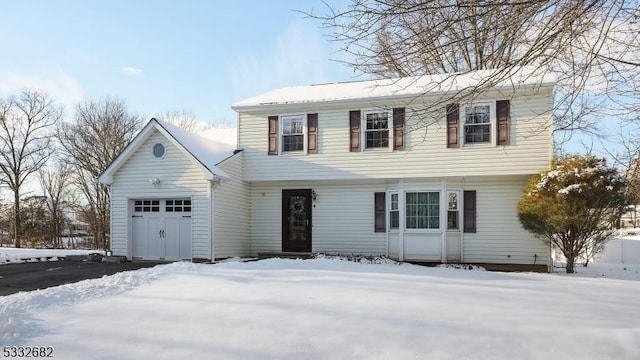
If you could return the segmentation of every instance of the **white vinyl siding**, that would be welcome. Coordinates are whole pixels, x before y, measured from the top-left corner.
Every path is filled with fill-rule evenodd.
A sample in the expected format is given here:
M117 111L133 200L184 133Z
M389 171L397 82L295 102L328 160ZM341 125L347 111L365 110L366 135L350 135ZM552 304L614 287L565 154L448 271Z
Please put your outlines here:
M312 182L285 182L287 183L269 184L251 183L251 232L252 254L281 251L282 237L282 189L312 189L318 194L312 210L312 252L318 252L347 254L386 255L386 234L374 232L374 192L384 191L384 184L352 184L341 182L326 183Z
M268 116L273 114L273 109L257 113L239 113L239 147L245 150L244 179L251 182L258 181L367 179L393 179L422 177L426 174L436 177L496 175L533 174L549 166L552 155L552 138L551 111L553 100L551 88L544 88L535 94L518 95L510 100L511 115L510 146L463 146L456 149L446 148L446 120L444 108L437 112L429 112L428 101L419 107L416 102L409 104L398 101L383 101L326 106L321 104L308 104L299 112L318 112L318 154L302 157L276 157L267 155ZM390 108L405 106L407 130L405 140L406 151L371 151L349 152L349 109L370 109L373 105ZM507 95L496 93L485 99L478 99L479 103L505 99ZM421 123L434 123L427 128L415 128Z
M111 187L112 221L111 225L112 229L111 247L114 255L131 256L130 247L127 240L131 238L131 216L128 199L150 199L183 198L192 199L192 258L199 258L210 259L211 243L209 232L209 223L211 218L208 194L209 188L209 182L203 179L203 174L200 168L195 165L192 160L156 130L114 175ZM158 143L164 144L165 152L162 158L156 158L153 153L153 146ZM156 187L150 180L154 178L161 180Z
M545 243L523 228L520 223L517 214L517 204L522 195L522 189L527 183L528 177L505 177L501 178L474 178L464 179L464 190L476 190L476 233L463 233L464 251L463 256L465 262L474 263L534 264L545 265L549 262L549 247Z
M214 198L214 215L213 219L214 225L214 257L217 259L238 256L247 256L250 254L249 229L249 217L250 199L248 186L242 180L242 152L241 152L222 162L219 166L231 179L214 188L213 196Z

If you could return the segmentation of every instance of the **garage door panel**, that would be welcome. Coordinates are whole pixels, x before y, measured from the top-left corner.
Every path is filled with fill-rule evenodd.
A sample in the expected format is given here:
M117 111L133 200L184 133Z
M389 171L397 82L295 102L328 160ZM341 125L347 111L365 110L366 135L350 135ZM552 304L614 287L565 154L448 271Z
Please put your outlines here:
M164 200L152 199L132 200L134 213L132 221L132 256L145 259L161 259L172 260L191 259L191 199L168 199Z
M148 258L153 259L161 259L165 258L165 254L164 243L162 236L160 223L162 219L158 218L150 218L147 223L148 231Z
M180 218L180 259L192 259L191 244L191 238L192 234L191 227L191 217L184 216Z
M166 257L173 259L180 259L180 233L179 228L180 224L177 218L165 218L165 232L166 236L165 240L166 250Z
M141 216L134 216L132 220L133 232L133 238L132 257L146 257L148 252L148 244L147 229L146 222L148 221Z

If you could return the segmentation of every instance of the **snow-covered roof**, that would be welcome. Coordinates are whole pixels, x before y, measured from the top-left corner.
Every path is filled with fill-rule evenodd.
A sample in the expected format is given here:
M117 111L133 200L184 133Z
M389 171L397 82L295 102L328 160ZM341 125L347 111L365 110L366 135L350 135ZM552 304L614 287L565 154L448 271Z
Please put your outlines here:
M157 130L168 138L177 147L184 152L187 156L192 158L197 165L202 169L204 178L208 180L219 179L227 179L230 177L222 170L218 166L221 162L233 155L236 146L232 144L223 143L191 133L178 127L163 121L152 118L134 139L105 171L99 176L98 181L102 183L109 184L113 182L113 176L116 172L152 134L153 130Z
M203 165L214 175L220 177L229 178L217 165L224 160L233 155L236 146L229 144L220 142L189 132L169 123L160 120L152 119L152 121L155 121L171 135L175 140L197 160Z
M525 66L506 73L502 70L483 70L468 72L373 80L333 83L279 88L260 95L237 102L231 107L236 111L256 109L262 107L348 101L361 100L372 100L386 98L414 97L426 94L452 94L482 86L489 79L500 79L490 86L499 89L507 88L511 89L530 86L554 85L557 77L534 66Z

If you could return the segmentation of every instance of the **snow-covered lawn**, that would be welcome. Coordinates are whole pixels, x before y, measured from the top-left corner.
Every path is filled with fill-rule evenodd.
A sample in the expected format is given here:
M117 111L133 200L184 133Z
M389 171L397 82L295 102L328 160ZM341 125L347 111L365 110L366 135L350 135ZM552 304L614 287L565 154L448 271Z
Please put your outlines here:
M93 253L103 253L103 251L97 250L82 250L60 249L41 249L19 248L0 247L0 264L22 262L21 259L28 258L36 258L57 257L69 255L81 255Z
M457 359L640 359L640 267L597 264L586 272L581 267L575 275L520 273L499 273L438 267L433 268L410 265L354 263L332 259L300 260L272 260L252 262L230 262L215 264L174 263L32 292L16 294L0 298L0 345L55 346L54 357L64 359Z

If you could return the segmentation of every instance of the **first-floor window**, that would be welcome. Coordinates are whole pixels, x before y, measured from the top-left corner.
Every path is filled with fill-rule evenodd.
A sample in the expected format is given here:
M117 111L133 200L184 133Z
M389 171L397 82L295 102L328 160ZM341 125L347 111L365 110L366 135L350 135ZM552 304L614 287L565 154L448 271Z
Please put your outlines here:
M439 229L439 192L435 191L436 192L407 192L405 202L406 216L406 229Z
M455 230L459 229L459 211L458 200L459 196L458 192L448 192L447 195L448 210L447 215L447 229L451 230Z
M282 117L282 152L304 151L304 115L297 115L295 116L290 116Z
M392 193L391 195L390 208L390 229L398 229L399 227L399 212L398 197L398 193Z
M385 111L379 112L365 112L365 134L366 138L365 140L366 148L380 148L389 146L389 112Z

